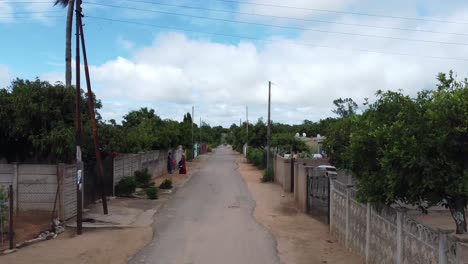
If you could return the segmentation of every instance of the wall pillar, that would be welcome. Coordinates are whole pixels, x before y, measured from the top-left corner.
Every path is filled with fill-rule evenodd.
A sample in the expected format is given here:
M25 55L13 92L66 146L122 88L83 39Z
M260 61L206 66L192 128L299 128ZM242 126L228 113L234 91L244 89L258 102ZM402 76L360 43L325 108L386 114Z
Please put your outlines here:
M350 208L350 197L351 193L350 188L351 187L347 186L346 193L346 198L345 219L345 245L348 249L349 245L349 241L350 227L350 216L349 212Z
M18 211L19 209L19 187L18 183L19 181L19 174L18 165L17 163L13 163L13 176L12 183L14 194L14 202L13 206L15 211Z
M365 251L365 263L370 263L370 246L371 228L370 224L371 220L371 206L369 202L368 201L366 208L366 224Z
M329 199L330 199L329 204L330 202L329 213L329 228L330 232L332 232L334 223L333 213L334 211L334 195L333 197L334 191L334 180L330 179L330 183L329 181L330 186Z
M398 211L397 212L397 232L396 237L397 243L395 259L395 263L397 264L401 264L402 263L403 251L402 253L403 245L402 237L403 229L402 231L403 220L403 216L402 212Z
M465 262L463 256L462 249L463 251L461 243L458 241L456 241L456 262L454 263L459 264L464 264Z
M443 233L439 231L439 248L438 253L439 257L438 260L438 264L446 264L447 262L446 248L447 238L447 234Z
M57 171L58 199L58 209L57 207L58 213L58 219L65 220L64 200L64 176L65 164L61 163L57 165Z

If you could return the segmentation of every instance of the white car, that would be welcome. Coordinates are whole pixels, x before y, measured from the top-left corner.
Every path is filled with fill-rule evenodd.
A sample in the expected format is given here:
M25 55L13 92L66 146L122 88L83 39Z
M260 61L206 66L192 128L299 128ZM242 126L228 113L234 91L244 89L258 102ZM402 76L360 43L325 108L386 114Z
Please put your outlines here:
M329 165L320 165L316 167L313 169L314 176L319 176L336 177L337 175L337 171L336 167Z

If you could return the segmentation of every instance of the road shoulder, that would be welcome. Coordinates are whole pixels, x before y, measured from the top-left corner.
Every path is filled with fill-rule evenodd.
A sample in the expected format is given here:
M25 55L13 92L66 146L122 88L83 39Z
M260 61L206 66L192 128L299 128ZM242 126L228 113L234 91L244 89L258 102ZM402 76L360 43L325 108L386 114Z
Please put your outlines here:
M104 227L95 224L92 228L86 228L81 236L75 236L75 228L67 228L66 232L55 239L34 244L21 249L12 254L0 256L0 263L31 264L58 264L67 263L92 264L111 263L122 264L127 263L130 258L152 241L153 237L153 221L157 210L175 194L175 191L170 194L162 194L159 200L154 201L134 199L117 199L109 201L109 206L113 208L108 216L101 215L101 205L97 204L93 206L95 210L90 210L90 214L95 211L94 217L114 223ZM183 187L199 170L206 158L204 155L192 162L188 162L188 175L177 175L177 179L174 184L175 190Z
M256 203L254 214L255 219L272 233L277 241L278 252L281 263L313 264L318 263L355 264L364 262L359 257L349 252L342 246L328 233L328 226L309 216L298 211L295 206L293 197L290 193L286 193L277 185L273 183L261 183L262 171L247 163L244 157L239 155L237 162L239 166L239 171L247 185Z

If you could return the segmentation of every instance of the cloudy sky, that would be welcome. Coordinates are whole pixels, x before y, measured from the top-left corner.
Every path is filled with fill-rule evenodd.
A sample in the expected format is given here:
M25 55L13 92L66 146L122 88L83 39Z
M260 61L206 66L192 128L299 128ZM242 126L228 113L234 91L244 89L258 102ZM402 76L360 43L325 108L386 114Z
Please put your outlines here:
M332 100L341 97L350 97L361 103L365 97L371 98L376 90L401 89L411 95L422 89L434 89L436 73L454 70L460 77L468 77L468 5L467 1L403 0L388 1L354 0L244 0L240 1L222 0L136 0L122 1L84 0L83 7L86 38L93 88L105 106L100 110L104 118L120 120L127 111L144 107L154 108L161 117L179 120L195 105L195 117L211 124L228 126L245 119L245 106L249 106L249 120L254 121L267 115L268 82L272 81L272 120L279 122L294 124L306 119L315 121L332 115ZM28 1L0 0L0 87L7 87L13 78L33 78L37 76L51 82L64 81L64 62L66 9L52 6L51 1Z

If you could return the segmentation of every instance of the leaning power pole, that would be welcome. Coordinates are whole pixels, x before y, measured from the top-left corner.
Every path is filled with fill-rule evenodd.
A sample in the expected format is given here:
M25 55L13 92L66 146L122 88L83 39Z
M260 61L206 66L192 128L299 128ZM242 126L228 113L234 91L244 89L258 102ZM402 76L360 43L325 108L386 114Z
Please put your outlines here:
M105 192L104 183L103 169L100 149L99 148L99 141L97 128L97 124L95 116L94 99L91 86L87 56L85 44L83 26L81 18L80 20L80 28L81 42L83 54L84 67L87 87L88 99L88 107L89 107L93 138L95 150L97 168L98 184L101 194L101 198L103 206L103 211L106 216L108 213L107 201Z
M268 103L268 110L267 137L267 178L271 176L272 175L268 175L271 173L270 167L270 143L271 125L270 115L271 99L271 81L269 81Z
M80 29L82 13L81 12L81 0L77 0L76 3L76 83L75 106L75 123L75 132L76 154L76 175L77 179L76 183L77 197L77 233L78 235L82 234L82 190L83 168L81 148L81 98L80 75Z

